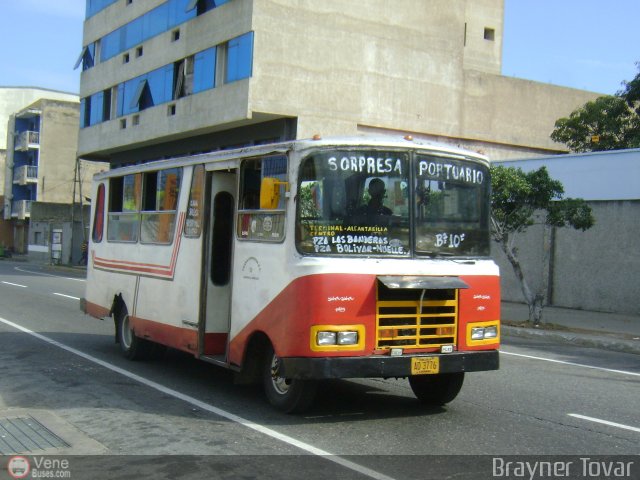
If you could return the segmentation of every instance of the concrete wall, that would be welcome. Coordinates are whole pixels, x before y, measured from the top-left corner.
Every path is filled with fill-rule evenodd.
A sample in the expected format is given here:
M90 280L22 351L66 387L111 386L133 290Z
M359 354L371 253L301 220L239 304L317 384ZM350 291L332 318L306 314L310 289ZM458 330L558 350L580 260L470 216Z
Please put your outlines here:
M81 260L81 245L88 235L90 212L90 207L85 205L82 210L77 204L73 213L73 224L72 219L71 206L52 203L35 203L33 207L29 231L28 244L28 253L30 260L47 263L76 264ZM62 248L59 258L54 258L52 251L52 236L54 231L61 231L62 243Z
M0 245L7 247L13 248L13 226L11 222L4 219L2 215L0 215ZM0 195L0 205L4 204L4 199L2 195Z
M555 306L599 311L640 314L640 304L637 300L640 295L640 251L636 246L640 233L640 148L614 151L552 156L499 162L500 165L520 168L524 171L533 171L545 165L551 178L561 181L565 191L564 198L581 198L587 201L593 211L596 225L584 232L569 228L551 229L536 225L519 235L516 247L527 277L533 289L539 290L544 277L549 279L548 303ZM503 253L494 245L494 256L501 266L503 298L510 301L524 301L519 285Z
M592 228L584 232L568 228L555 229L555 236L550 229L537 225L520 235L515 244L527 279L534 290L539 291L543 282L543 274L549 277L548 304L555 306L605 312L640 314L640 282L637 275L640 270L640 251L636 246L640 233L640 200L626 201L594 201L588 202L593 211L596 221ZM500 266L502 294L503 301L523 302L524 298L511 266L498 245L492 246L493 257ZM550 248L547 264L545 260L545 248Z
M40 102L41 113L40 126L40 152L38 170L38 196L37 201L48 202L71 203L72 199L73 185L79 122L79 104L51 101L47 100Z

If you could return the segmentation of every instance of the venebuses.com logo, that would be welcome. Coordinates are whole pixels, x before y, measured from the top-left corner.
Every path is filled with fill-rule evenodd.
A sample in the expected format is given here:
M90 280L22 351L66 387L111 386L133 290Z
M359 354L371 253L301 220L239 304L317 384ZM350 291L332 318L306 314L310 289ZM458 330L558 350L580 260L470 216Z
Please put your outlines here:
M11 478L15 479L36 478L71 478L69 459L50 458L44 457L33 457L30 459L23 456L14 456L9 459L7 466L7 470Z
M15 456L10 458L7 466L7 470L10 476L15 479L22 479L27 477L31 470L31 467L28 459L22 456Z

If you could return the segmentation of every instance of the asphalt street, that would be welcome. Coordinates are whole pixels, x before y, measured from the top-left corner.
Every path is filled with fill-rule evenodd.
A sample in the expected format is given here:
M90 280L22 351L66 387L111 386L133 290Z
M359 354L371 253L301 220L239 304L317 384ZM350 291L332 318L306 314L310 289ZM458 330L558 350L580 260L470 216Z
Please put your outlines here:
M562 456L640 455L640 358L636 355L560 343L540 338L503 337L500 371L468 374L461 395L445 408L427 409L416 401L405 379L327 381L310 413L297 416L280 414L270 407L257 387L234 385L232 373L171 350L162 359L133 363L122 358L113 337L113 324L88 317L79 311L78 300L84 293L84 280L81 275L52 273L38 266L5 261L0 263L0 423L3 418L26 417L34 418L63 441L62 446L24 452L29 454L80 455L75 462L110 475L103 478L142 478L140 472L150 473L148 478L196 478L205 469L217 478L298 478L303 475L309 478L435 478L441 461L446 472L450 455L480 455L477 466L499 456L523 455ZM456 456L456 465L465 473L455 478L484 478L473 469L474 456L463 460Z

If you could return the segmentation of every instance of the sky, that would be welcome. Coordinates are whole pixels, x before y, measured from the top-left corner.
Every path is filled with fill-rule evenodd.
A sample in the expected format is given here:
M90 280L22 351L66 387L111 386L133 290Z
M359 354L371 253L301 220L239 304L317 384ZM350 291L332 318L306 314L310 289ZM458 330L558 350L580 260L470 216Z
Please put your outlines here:
M505 0L505 10L502 75L521 78L607 94L614 94L621 89L623 80L631 80L640 72L635 62L640 62L640 0ZM3 25L0 31L0 86L33 86L73 93L79 93L80 69L72 70L82 48L82 27L84 18L85 0L0 0L0 17Z

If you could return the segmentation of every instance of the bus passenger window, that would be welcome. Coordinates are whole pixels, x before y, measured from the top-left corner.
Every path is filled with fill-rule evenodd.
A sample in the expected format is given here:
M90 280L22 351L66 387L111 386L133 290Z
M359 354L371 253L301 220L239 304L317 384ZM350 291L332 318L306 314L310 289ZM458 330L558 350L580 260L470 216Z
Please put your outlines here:
M144 173L143 210L141 214L141 243L172 244L176 223L178 199L180 187L181 174L182 170L177 168Z
M94 218L92 238L92 243L100 243L103 237L104 217L105 193L105 187L103 183L99 184L96 199L96 204Z
M142 190L142 178L141 174L135 174L119 177L111 178L109 185L109 210L107 228L107 240L111 242L137 242L139 237L140 223L139 209Z
M237 233L239 238L245 240L253 240L275 242L281 242L284 238L284 224L286 195L281 195L276 209L260 209L260 192L263 179L271 178L281 182L287 182L287 156L269 156L263 158L246 160L241 164L239 206L238 212Z

